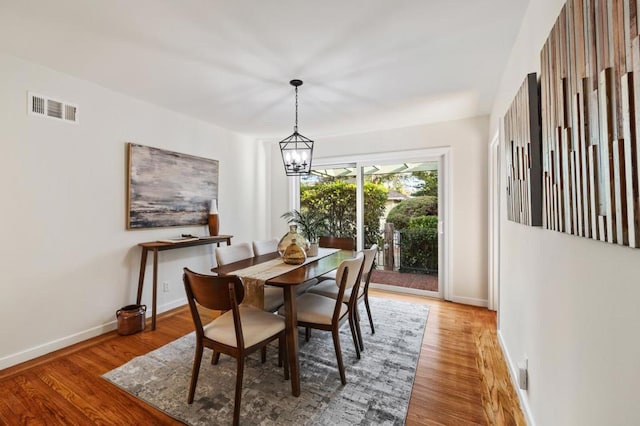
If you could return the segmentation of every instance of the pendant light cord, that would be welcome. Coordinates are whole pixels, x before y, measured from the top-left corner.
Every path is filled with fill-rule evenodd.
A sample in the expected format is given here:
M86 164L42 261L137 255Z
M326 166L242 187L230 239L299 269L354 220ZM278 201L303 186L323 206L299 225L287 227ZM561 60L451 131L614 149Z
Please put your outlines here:
M295 90L295 123L294 130L297 134L298 126L298 88L296 85Z

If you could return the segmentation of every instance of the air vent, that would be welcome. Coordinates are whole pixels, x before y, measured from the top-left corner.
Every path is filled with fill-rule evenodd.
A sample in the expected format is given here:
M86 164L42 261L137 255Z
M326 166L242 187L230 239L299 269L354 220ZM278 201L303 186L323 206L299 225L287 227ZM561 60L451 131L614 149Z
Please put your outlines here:
M28 92L29 107L28 112L29 114L43 117L47 117L73 123L78 123L78 106L58 100L55 100L48 97Z

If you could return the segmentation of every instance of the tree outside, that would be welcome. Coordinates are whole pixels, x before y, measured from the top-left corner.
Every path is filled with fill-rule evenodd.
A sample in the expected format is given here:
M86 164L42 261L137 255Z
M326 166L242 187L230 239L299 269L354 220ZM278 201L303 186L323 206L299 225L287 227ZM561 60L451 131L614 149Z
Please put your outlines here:
M325 230L328 235L339 237L356 237L356 184L347 182L341 179L330 179L313 184L301 184L301 211L313 210L320 213L325 219ZM364 240L367 247L375 243L379 245L381 236L379 228L380 219L383 213L388 191L383 185L367 182L364 186L364 201L366 205L364 221Z
M368 247L375 243L380 247L384 246L383 228L384 223L393 223L400 237L400 270L404 272L437 273L437 240L438 188L437 171L395 172L365 175L364 192L365 213L364 222L364 244ZM300 208L302 212L316 212L324 218L324 234L339 237L356 237L356 194L357 188L352 174L344 176L315 175L301 183L301 199ZM403 200L389 196L390 191L407 198ZM389 212L385 218L385 210Z

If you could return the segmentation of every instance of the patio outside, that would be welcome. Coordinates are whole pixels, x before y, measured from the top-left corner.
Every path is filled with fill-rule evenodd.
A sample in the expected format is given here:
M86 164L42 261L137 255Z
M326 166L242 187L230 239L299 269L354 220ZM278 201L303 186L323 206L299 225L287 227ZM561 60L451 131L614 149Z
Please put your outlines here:
M379 248L376 265L371 281L375 283L438 292L438 238L437 163L429 162L363 167L365 208L364 241L366 248L376 243ZM326 219L326 235L354 237L356 233L356 168L345 166L338 167L312 170L312 174L301 178L301 210L320 212Z

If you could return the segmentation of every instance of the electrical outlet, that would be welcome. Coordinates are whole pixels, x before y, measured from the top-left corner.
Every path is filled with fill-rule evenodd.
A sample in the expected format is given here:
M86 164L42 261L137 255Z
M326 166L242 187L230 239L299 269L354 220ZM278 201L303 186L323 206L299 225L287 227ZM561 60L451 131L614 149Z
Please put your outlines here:
M519 388L523 390L527 390L528 388L528 359L525 357L522 362L518 363L518 382Z
M169 292L169 282L165 281L164 283L163 281L163 291L165 292Z

